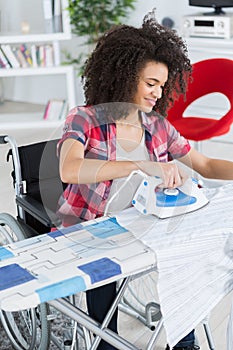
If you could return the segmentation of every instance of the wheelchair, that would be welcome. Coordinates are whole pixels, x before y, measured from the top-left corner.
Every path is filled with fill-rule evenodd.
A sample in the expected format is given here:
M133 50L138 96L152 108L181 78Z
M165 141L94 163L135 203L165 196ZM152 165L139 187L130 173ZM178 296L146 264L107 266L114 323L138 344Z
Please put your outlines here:
M2 245L49 232L53 228L59 227L61 223L55 213L58 199L66 186L60 179L58 167L58 160L56 156L56 150L57 140L46 141L19 147L17 145L13 137L5 135L0 137L0 144L10 144L10 149L7 155L7 161L12 160L13 164L12 178L15 191L15 198L17 210L17 219L7 213L0 213L0 245ZM53 334L51 327L51 323L62 317L45 303L40 305L36 308L19 312L6 312L0 309L0 319L8 337L13 347L17 350L44 350L49 349L51 341L56 345L58 349L70 349L72 344L73 330L76 326L73 321L64 318L65 326L66 330L65 334ZM83 339L85 331L80 329ZM72 303L78 302L77 300L73 297ZM86 341L88 345L88 336L86 333ZM77 344L77 336L75 341Z
M58 200L67 185L60 180L58 159L56 155L57 139L27 145L18 147L14 139L8 135L0 136L0 144L10 144L10 149L7 156L7 161L12 160L13 164L12 176L17 210L17 215L16 219L8 213L0 213L0 246L9 243L49 232L53 228L59 228L61 222L55 213ZM6 312L0 309L0 319L12 346L17 350L48 350L52 341L61 350L90 349L92 336L89 331L80 326L76 322L64 317L64 332L57 334L53 332L52 325L61 315L46 304L40 304L37 308L18 312ZM159 333L162 327L162 317L156 294L156 273L154 271L131 281L122 300L119 305L119 310L137 319L154 332ZM211 333L207 321L203 323L210 349L214 349ZM70 302L82 304L82 309L87 309L82 295L69 297Z

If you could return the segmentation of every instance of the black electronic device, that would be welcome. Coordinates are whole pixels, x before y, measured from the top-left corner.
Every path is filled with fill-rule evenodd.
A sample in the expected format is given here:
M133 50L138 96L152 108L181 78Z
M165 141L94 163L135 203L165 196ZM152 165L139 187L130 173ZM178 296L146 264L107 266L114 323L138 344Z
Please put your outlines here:
M208 13L203 13L203 15L213 16L214 15L224 15L225 13L222 8L233 7L233 0L189 0L189 4L190 6L203 7L210 7L214 8L214 12Z

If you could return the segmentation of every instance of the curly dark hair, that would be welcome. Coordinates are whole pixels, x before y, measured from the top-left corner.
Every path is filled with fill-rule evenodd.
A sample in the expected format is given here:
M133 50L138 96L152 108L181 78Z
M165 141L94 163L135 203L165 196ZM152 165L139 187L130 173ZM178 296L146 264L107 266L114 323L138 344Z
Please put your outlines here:
M140 72L149 61L153 61L165 64L168 68L168 79L165 85L162 98L158 100L153 109L161 115L166 116L168 108L172 105L175 99L181 94L185 94L187 85L191 76L192 68L190 61L187 54L187 48L182 38L178 36L175 30L162 26L156 21L154 10L145 16L141 27L137 28L127 25L121 25L115 26L105 33L99 40L93 52L86 62L82 81L87 105L92 105L103 104L113 102L122 102L131 103L136 92ZM119 112L114 119L118 119L123 116Z

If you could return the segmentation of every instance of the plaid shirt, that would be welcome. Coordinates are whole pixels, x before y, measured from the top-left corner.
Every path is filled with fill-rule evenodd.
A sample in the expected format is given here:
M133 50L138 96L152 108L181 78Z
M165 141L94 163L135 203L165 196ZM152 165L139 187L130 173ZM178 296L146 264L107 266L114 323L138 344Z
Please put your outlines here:
M72 109L66 119L62 137L58 144L58 154L62 144L66 139L71 138L79 141L84 145L85 153L85 158L107 160L116 160L116 123L107 121L102 109L99 107L77 107ZM79 217L84 220L90 220L103 215L110 191L112 181L108 180L100 183L88 184L69 184L60 199L58 205L58 214L62 219L64 227L77 223ZM190 148L188 141L182 137L166 119L156 114L152 116L148 116L142 112L142 124L145 130L145 142L148 152L151 161L164 162L184 156L189 152Z

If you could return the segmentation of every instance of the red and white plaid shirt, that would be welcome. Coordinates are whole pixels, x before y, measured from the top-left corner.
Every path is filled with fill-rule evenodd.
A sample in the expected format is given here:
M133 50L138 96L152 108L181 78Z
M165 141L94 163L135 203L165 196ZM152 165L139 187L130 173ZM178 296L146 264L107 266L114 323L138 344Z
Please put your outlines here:
M58 154L62 144L66 139L71 138L77 140L83 144L85 149L85 158L107 160L116 160L116 126L115 122L107 122L103 110L98 107L76 107L70 111L66 119L62 137L58 144ZM88 184L69 184L60 199L58 205L58 214L61 218L64 226L69 226L77 223L79 217L84 220L90 220L103 215L110 191L112 181L108 180L100 183ZM190 148L189 142L179 134L169 122L164 118L156 114L148 116L142 112L142 124L145 130L145 142L148 152L151 161L162 162L166 162L170 160L179 158L185 155L189 152Z

